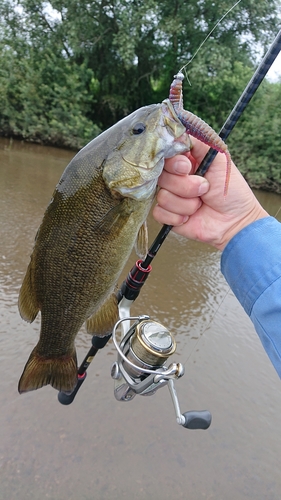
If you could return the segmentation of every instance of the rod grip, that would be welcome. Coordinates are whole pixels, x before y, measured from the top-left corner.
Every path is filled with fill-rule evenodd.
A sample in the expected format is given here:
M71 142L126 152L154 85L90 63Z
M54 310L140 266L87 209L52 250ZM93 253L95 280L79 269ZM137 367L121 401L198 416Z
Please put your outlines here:
M85 379L86 379L87 373L88 372L84 372L82 376L78 376L78 378L76 386L74 390L70 393L66 393L62 392L62 391L58 393L58 400L61 404L66 405L68 405L72 403L75 398L77 393Z

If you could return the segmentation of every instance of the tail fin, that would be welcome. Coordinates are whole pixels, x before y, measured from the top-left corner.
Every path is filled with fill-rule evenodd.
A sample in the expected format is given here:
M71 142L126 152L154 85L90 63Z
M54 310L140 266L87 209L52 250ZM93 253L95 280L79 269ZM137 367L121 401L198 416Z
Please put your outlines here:
M41 356L37 352L37 345L31 353L23 372L19 382L18 389L19 393L22 393L38 389L49 384L59 391L70 392L75 388L77 381L77 361L75 348L69 354L56 358L49 358Z

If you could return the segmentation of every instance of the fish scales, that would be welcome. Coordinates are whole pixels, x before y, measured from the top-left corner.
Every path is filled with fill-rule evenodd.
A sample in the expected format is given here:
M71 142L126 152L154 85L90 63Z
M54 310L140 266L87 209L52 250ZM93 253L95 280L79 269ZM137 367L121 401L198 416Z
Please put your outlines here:
M113 126L84 147L68 165L57 186L37 234L30 262L21 289L19 299L19 310L24 319L31 322L41 310L41 328L39 341L31 353L19 382L19 393L36 389L48 384L61 391L70 391L74 389L77 379L77 365L74 341L81 326L86 320L89 332L104 336L111 331L118 318L117 300L114 292L118 279L144 224L154 198L158 178L162 171L165 158L190 150L189 139L171 104L165 102L139 109Z

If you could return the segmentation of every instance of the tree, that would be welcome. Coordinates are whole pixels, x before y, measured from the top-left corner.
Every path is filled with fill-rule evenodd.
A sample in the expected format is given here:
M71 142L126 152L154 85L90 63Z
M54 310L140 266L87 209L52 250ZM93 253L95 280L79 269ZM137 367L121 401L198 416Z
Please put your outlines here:
M272 83L265 81L250 104L239 124L234 130L229 140L229 144L230 148L233 152L233 158L237 163L243 175L252 187L273 191L281 194L281 173L280 166L281 144L280 137L281 123L281 119L279 111L281 96L281 82L277 83Z
M3 34L1 41L2 53L5 63L0 74L0 81L5 109L0 107L2 128L19 133L23 129L23 136L33 139L36 135L52 140L75 143L74 131L84 141L100 129L104 129L138 107L162 100L168 96L169 87L175 72L189 60L216 22L232 5L233 0L226 0L223 4L217 0L149 0L145 2L139 0L53 0L49 2L38 0L0 0L0 13L2 17ZM278 26L277 10L281 0L265 1L243 0L217 28L188 68L188 73L192 86L186 80L184 84L184 106L197 114L218 129L236 101L249 73L253 69L254 43L263 48ZM8 91L10 78L14 78L14 88L12 92ZM92 122L96 125L96 129L91 129ZM32 123L37 123L34 131Z

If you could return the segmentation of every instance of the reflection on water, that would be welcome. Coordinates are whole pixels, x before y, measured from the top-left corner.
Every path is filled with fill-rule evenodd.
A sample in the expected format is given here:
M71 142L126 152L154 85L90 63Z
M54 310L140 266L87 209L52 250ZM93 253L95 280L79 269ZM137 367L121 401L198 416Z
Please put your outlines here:
M21 396L17 392L17 382L30 352L37 341L40 328L40 318L30 325L21 320L17 307L18 292L28 262L37 228L60 175L73 154L67 151L0 140L0 218L1 236L0 259L0 324L1 390L0 500L52 498L57 500L134 498L144 500L151 498L165 500L174 497L191 500L212 499L236 500L253 499L279 499L281 484L279 465L281 446L279 419L281 408L280 382L264 352L249 320L232 294L219 271L220 257L218 252L201 244L170 235L153 263L153 271L133 308L133 314L148 314L165 324L176 335L177 347L176 359L185 363L186 373L176 384L182 410L207 408L213 413L213 422L209 431L188 431L177 425L168 392L165 388L151 398L137 397L128 405L114 400L110 369L115 353L111 342L96 358L76 401L67 408L57 402L56 391L49 387ZM281 206L281 197L266 193L257 193L261 203L274 216ZM82 360L91 342L83 328L77 339L78 358ZM150 219L151 240L160 227ZM130 268L134 261L133 255L125 270Z

